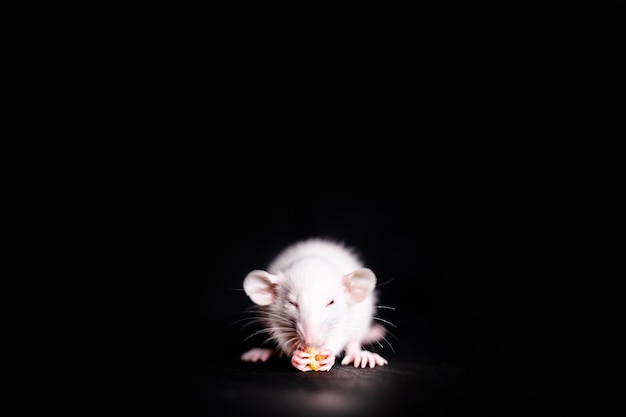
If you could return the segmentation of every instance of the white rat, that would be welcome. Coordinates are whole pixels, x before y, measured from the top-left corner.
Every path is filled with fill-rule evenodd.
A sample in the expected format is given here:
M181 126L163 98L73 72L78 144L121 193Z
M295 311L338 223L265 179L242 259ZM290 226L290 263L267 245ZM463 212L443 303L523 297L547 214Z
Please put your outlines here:
M240 356L243 361L267 361L272 354L291 356L291 364L300 371L311 371L312 356L305 348L314 348L327 357L319 362L319 371L329 371L335 363L335 358L346 352L340 364L345 365L353 363L355 367L380 366L387 364L387 360L377 354L363 349L362 345L376 342L384 338L385 330L382 325L373 324L375 297L376 276L369 268L365 268L357 255L343 244L323 239L314 238L298 242L284 249L270 264L266 270L254 270L245 277L243 284L245 292L259 308L259 317L270 339L276 343L278 349L254 348Z

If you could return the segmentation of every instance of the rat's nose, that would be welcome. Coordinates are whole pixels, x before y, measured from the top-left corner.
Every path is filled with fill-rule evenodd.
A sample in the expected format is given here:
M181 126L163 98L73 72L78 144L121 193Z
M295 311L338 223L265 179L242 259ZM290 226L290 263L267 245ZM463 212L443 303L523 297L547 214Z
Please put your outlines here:
M306 347L316 347L320 346L321 340L320 335L319 326L308 322L298 322L296 325L297 332L300 339Z
M318 326L314 326L306 323L303 327L303 336L306 346L311 347L315 347L320 346L320 332Z

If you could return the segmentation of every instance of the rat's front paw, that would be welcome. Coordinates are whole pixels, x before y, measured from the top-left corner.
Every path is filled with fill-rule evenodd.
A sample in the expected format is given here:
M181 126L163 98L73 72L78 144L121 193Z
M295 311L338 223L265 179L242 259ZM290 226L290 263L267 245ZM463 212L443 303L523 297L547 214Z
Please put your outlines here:
M326 349L310 348L297 349L293 354L291 360L292 365L297 369L304 372L311 371L329 371L335 363L335 356L330 350Z
M335 363L335 356L331 350L325 349L321 349L319 350L314 350L312 362L309 366L314 370L323 371L329 371Z
M291 364L297 369L304 372L312 370L309 366L311 362L310 354L305 351L300 349L296 349L293 354L291 360Z
M353 354L347 354L343 359L341 363L343 366L354 362L354 367L358 367L365 368L368 364L371 369L372 368L377 365L382 366L388 363L384 358L377 354L364 350L362 350Z

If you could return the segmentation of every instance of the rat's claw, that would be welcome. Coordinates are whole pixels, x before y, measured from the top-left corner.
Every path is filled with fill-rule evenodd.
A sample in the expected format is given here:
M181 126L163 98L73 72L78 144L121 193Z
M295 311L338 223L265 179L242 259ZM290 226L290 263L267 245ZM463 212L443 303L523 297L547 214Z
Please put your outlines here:
M368 351L363 350L356 353L357 354L346 355L343 359L341 363L343 366L354 362L354 367L359 367L364 368L369 365L370 369L377 365L382 366L388 363L386 360L379 355Z

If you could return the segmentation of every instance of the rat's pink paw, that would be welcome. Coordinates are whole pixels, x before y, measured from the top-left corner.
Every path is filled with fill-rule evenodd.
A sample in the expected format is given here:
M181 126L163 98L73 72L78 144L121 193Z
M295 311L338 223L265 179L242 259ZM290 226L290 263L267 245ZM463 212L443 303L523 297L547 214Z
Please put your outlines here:
M291 360L292 365L297 369L304 372L311 371L329 371L335 363L335 356L329 349L315 349L313 354L310 349L297 349L293 354Z
M311 362L310 354L305 351L300 349L296 349L293 354L291 359L291 363L296 369L305 372L313 370L308 366Z
M246 352L241 356L241 360L249 362L256 362L258 361L265 362L269 359L273 352L273 349L263 348L253 348Z
M354 362L354 367L359 367L364 368L369 365L370 369L377 365L382 366L388 363L384 358L377 354L365 350L361 350L355 354L347 354L343 359L341 363L343 366Z
M325 350L321 353L327 357L319 362L320 368L317 370L322 371L328 371L332 368L335 363L335 355L329 350Z

